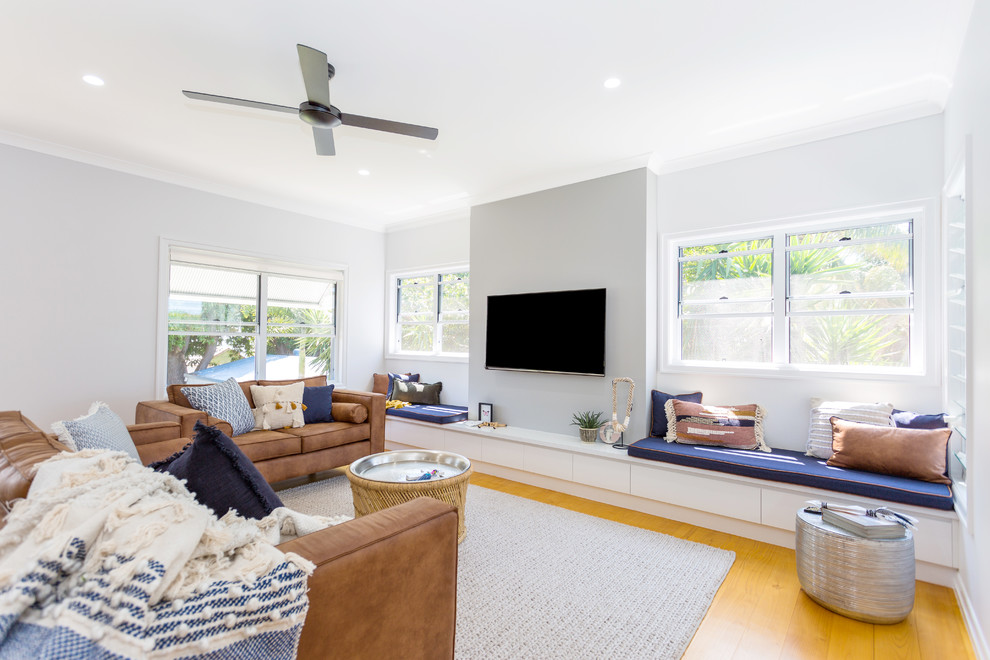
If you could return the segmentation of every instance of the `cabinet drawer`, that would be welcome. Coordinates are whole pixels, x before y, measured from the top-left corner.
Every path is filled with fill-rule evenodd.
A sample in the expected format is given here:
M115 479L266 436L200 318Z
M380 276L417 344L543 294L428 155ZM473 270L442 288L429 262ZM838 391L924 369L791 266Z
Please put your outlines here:
M444 430L444 440L445 450L451 452L464 456L472 461L482 461L482 439L472 435L448 430Z
M445 449L442 429L428 427L416 424L407 424L399 422L388 422L386 426L386 440L431 450L441 450Z
M614 491L625 493L630 493L630 464L623 462L615 461L584 455L574 454L573 480L577 482Z
M631 474L631 491L633 495L747 521L759 524L761 517L761 493L758 487L718 480L672 470L655 469L633 464Z
M526 446L524 453L525 469L530 472L570 481L572 477L572 455L567 452L535 446Z
M482 461L507 467L525 470L524 450L524 446L519 443L492 438L484 438L482 448Z

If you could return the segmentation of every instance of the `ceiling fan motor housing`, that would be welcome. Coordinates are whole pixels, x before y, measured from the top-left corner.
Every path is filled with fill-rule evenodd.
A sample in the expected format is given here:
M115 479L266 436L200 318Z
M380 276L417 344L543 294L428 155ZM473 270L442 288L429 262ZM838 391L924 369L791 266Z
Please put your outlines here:
M333 129L341 124L341 112L334 106L327 107L307 100L299 105L299 116L305 122L316 127Z

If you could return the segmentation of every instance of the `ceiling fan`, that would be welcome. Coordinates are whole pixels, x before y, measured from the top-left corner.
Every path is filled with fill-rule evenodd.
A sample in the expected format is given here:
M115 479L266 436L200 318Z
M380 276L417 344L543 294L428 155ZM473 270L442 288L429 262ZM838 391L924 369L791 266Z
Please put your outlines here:
M294 107L183 90L184 96L193 99L295 114L312 126L317 155L333 156L335 151L332 129L341 125L358 127L433 140L437 137L439 129L344 113L330 103L329 84L335 73L335 69L328 61L325 53L301 44L296 44L308 99Z

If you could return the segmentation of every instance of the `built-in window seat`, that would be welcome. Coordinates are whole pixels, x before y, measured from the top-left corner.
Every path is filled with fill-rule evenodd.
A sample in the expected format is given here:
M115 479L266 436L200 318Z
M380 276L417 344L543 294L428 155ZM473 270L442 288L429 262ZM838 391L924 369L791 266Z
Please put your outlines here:
M917 579L952 587L957 574L960 521L954 511L893 500L870 491L851 492L838 490L837 482L819 481L799 483L769 479L766 471L759 477L742 472L728 472L639 457L600 442L584 443L574 434L551 433L512 426L494 429L473 427L474 422L439 424L389 415L386 420L386 448L391 449L425 448L452 452L468 457L477 471L706 528L793 548L796 511L809 499L869 507L887 506L915 517L920 522L914 537ZM767 456L792 457L796 452L775 451ZM948 502L939 498L940 508Z
M949 486L902 477L828 466L825 460L789 450L775 449L770 453L703 446L668 443L665 439L651 437L634 442L627 451L630 456L672 463L679 465L767 480L807 486L894 502L949 511L953 510L953 496Z
M463 406L411 404L400 408L390 408L386 410L387 415L437 424L447 424L459 422L466 420L468 416L468 408Z

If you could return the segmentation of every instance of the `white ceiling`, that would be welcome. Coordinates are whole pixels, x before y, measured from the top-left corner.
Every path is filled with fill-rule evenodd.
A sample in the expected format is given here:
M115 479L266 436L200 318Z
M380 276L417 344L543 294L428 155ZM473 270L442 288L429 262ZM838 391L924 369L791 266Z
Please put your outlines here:
M379 229L465 209L472 205L648 164L663 171L940 112L946 101L973 0L749 0L424 0L335 1L189 0L143 2L131 0L4 2L0 47L5 76L0 109L0 141L333 220ZM337 73L330 85L332 103L345 112L437 127L440 137L433 142L350 127L335 128L336 157L316 157L310 128L291 115L191 101L179 92L184 89L293 106L306 99L295 48L298 42L326 52ZM88 72L105 78L105 87L91 87L80 80ZM621 87L605 90L604 79L621 77Z

